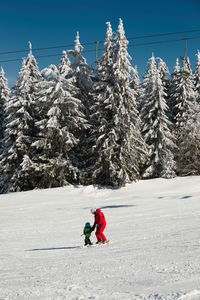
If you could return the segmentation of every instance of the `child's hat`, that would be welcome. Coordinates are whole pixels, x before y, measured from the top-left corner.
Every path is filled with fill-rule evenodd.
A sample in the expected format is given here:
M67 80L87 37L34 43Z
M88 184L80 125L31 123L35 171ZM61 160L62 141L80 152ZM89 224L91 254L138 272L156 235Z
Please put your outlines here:
M85 227L91 227L89 222L88 221L85 225Z

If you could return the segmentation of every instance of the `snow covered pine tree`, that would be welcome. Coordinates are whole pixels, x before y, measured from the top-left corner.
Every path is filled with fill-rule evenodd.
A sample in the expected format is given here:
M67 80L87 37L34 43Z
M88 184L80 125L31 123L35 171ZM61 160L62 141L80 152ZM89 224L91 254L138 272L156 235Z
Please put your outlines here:
M27 162L29 159L30 147L34 130L34 123L32 107L35 101L35 86L40 78L40 73L37 67L37 63L32 53L32 47L30 41L29 44L30 50L27 57L23 59L22 67L19 73L18 79L13 89L13 92L10 100L7 104L5 113L6 115L5 126L4 147L1 159L1 167L4 175L4 179L1 185L1 192L26 190L35 187L25 180L28 175Z
M1 154L3 149L2 144L2 140L4 135L5 119L5 114L6 106L9 100L10 96L10 89L9 91L7 80L4 75L5 75L3 68L4 67L1 67L0 78L0 154Z
M83 113L83 106L81 100L77 98L79 92L77 88L74 84L75 81L68 57L66 52L63 52L63 56L58 67L51 65L42 71L45 76L45 85L39 93L39 102L44 103L39 114L42 118L37 122L38 130L38 138L32 145L34 156L34 162L37 167L37 176L39 179L36 186L42 188L53 187L57 187L72 183L78 183L77 178L78 169L72 164L71 155L74 159L74 147L78 144L80 131L85 127L87 127L87 121Z
M199 104L200 106L200 51L198 51L196 55L197 57L196 63L195 65L194 80L195 88L198 94L197 95L197 101Z
M199 162L199 137L197 133L199 126L199 106L197 103L197 99L198 95L195 89L194 82L194 78L191 69L189 59L184 58L182 62L182 67L180 71L175 74L177 75L172 77L171 92L170 96L173 104L173 121L175 129L174 133L176 138L177 150L175 153L175 157L177 165L177 175L183 175L196 174L200 172L199 165L198 160Z
M2 160L3 158L1 154L2 154L4 146L4 144L2 141L5 135L5 127L6 109L8 102L10 98L10 89L9 91L7 80L4 75L5 74L3 68L4 67L1 67L0 78L0 189L4 184L4 180L3 165L2 167L3 162Z
M145 171L143 175L144 178L154 178L158 177L171 178L175 176L175 164L172 151L174 147L174 140L172 135L168 127L170 123L166 114L168 109L165 99L166 95L162 80L160 71L157 67L154 55L152 53L152 57L149 59L148 68L145 75L143 84L142 107L141 111L142 129L142 133L145 140L149 147L149 152L150 160Z
M145 144L140 133L140 122L134 93L130 87L130 77L131 67L129 61L130 57L127 51L128 42L125 36L122 20L120 19L116 37L113 39L112 27L108 22L107 35L104 45L103 54L98 64L97 74L98 80L94 87L97 94L93 108L93 117L95 121L94 143L93 150L95 161L93 172L93 182L104 185L118 186L122 186L139 178L139 169L145 158L146 153Z
M73 50L68 50L67 53L72 57L73 61L72 65L71 65L73 73L74 80L74 84L77 89L77 97L82 103L82 109L83 117L88 120L87 126L83 126L81 131L79 131L79 140L78 144L74 147L74 157L75 158L71 157L73 163L77 168L79 170L78 174L79 180L78 178L79 183L84 184L88 184L88 171L90 168L92 159L91 158L91 154L89 150L90 148L90 127L91 129L90 122L90 108L92 104L92 92L93 88L92 77L93 69L88 66L86 59L82 56L83 47L80 43L79 36L79 32L77 32L75 42L75 46Z

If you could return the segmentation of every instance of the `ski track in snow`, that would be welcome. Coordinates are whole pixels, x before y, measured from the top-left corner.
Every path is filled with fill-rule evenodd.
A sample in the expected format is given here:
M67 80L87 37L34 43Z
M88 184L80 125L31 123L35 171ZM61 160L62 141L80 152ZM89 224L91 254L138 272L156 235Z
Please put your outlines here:
M140 181L119 189L99 188L91 186L83 187L70 187L0 195L1 216L0 221L0 300L68 299L73 300L85 300L89 299L102 300L200 300L200 177L192 177L176 178L169 180L159 179ZM93 222L93 217L90 213L90 207L99 207L104 211L107 221L106 236L110 240L109 244L92 247L82 247L84 238L80 236L86 221ZM93 232L92 241L97 241Z

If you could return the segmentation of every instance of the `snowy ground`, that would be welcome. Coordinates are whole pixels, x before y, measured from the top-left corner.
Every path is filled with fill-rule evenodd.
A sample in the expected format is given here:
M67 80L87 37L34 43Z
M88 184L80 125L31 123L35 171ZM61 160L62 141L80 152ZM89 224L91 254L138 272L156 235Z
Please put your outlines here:
M56 189L0 195L0 299L43 299L56 299L83 300L87 299L110 300L139 300L159 299L200 300L200 177L186 177L169 180L160 179L141 181L118 190L106 189L100 189L91 186L85 187L69 187ZM90 207L101 207L107 219L107 228L105 233L111 244L82 249L83 242L82 231L86 221L93 223L93 217L90 213ZM91 238L95 242L95 234Z

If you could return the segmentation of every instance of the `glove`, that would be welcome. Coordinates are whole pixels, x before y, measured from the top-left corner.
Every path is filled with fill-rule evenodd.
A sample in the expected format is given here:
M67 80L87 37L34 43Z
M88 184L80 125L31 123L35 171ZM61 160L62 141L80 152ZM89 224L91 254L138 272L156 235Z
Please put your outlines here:
M95 227L96 226L92 226L90 231L92 231L90 232L94 231Z

